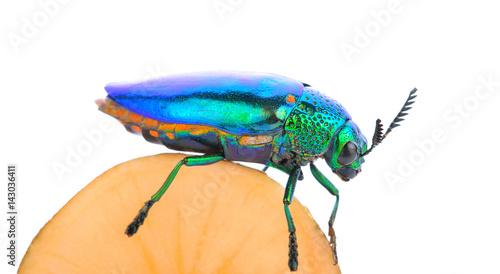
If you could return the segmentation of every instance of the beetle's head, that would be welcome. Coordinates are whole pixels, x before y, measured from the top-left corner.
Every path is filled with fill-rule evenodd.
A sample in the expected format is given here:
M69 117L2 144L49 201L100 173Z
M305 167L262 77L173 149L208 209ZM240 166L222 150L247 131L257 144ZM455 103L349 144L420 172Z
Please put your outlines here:
M342 180L347 181L354 178L361 170L361 166L364 161L363 157L360 155L367 150L367 141L356 124L350 120L341 127L332 141L324 156L327 163L335 174L337 174Z
M377 119L371 147L367 150L367 141L355 123L350 120L343 125L341 127L328 148L324 155L325 160L335 174L336 173L343 181L348 181L356 176L361 170L361 164L364 163L364 156L368 155L378 144L380 144L393 129L399 126L399 122L403 121L410 107L414 103L413 99L418 95L414 95L418 89L414 88L410 93L405 103L399 113L394 119L384 134L383 129L380 119Z

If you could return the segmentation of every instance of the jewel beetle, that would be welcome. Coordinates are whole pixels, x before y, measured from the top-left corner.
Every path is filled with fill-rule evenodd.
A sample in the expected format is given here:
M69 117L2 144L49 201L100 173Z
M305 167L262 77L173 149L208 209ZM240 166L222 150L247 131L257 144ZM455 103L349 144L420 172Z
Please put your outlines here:
M324 159L333 172L346 182L352 179L360 172L364 158L403 120L416 96L416 89L412 90L402 108L384 134L381 120L377 119L371 147L367 149L367 140L344 107L335 100L315 90L308 84L275 74L266 73L231 71L214 71L173 75L141 82L121 83L111 83L106 86L107 97L96 101L100 110L118 119L129 132L141 134L147 141L164 145L172 150L199 152L204 155L186 157L175 166L161 187L142 208L124 232L130 236L134 235L145 220L151 207L158 201L168 188L182 166L195 166L212 164L222 160L239 161L258 163L281 170L289 175L283 200L289 235L289 269L295 271L298 267L298 254L294 223L289 209L297 180L302 180L301 167L309 165L314 178L336 198L333 210L328 223L330 240L334 262L337 262L333 225L339 204L339 191L313 163L318 158Z

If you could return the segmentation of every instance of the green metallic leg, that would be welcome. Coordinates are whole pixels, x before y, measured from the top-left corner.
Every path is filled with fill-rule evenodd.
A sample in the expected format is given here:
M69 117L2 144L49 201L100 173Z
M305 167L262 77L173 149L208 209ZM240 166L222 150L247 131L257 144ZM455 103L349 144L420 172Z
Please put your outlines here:
M311 163L310 166L311 171L316 180L321 183L321 185L327 189L330 193L336 197L336 199L332 213L329 222L328 221L329 226L330 246L332 247L333 257L335 264L338 262L336 250L335 236L335 232L333 228L333 224L335 219L338 207L339 201L339 192L337 188L325 177L313 163Z
M180 161L178 163L171 172L166 180L158 192L153 195L150 200L146 202L134 219L128 226L125 232L128 236L134 235L142 224L147 216L150 209L155 202L157 202L166 191L174 179L182 165L191 166L197 166L213 164L225 158L219 155L211 154L212 155L191 156L187 157Z
M262 172L266 172L267 170L267 169L271 166L267 165L262 169Z
M288 231L290 232L289 239L289 259L288 263L290 271L296 271L298 268L298 260L297 241L295 233L295 226L291 214L289 210L289 206L292 201L296 183L301 173L300 167L295 167L290 174L285 190L285 194L283 200L285 213L287 221L288 227Z

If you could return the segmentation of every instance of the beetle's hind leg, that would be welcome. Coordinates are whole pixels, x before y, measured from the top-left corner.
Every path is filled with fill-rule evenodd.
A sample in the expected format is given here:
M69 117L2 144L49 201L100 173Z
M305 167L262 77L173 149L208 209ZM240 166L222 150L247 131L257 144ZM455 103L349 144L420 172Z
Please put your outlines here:
M297 241L295 233L296 229L289 209L289 206L292 201L295 187L297 181L301 174L300 167L295 167L290 174L285 190L285 192L283 200L286 218L287 220L289 234L289 259L288 263L290 271L296 271L298 268L298 260Z
M152 196L150 200L146 202L134 219L127 227L125 232L129 237L135 234L143 223L148 214L149 211L155 202L157 202L166 191L174 179L182 165L191 166L197 166L213 164L225 158L221 155L215 154L207 154L209 155L194 156L190 156L185 158L178 162L165 181L159 191Z

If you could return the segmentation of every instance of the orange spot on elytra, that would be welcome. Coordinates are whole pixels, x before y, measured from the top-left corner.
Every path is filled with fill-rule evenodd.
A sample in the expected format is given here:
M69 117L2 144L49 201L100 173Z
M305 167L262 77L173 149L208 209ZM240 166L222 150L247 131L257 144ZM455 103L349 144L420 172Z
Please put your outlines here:
M177 124L175 124L160 122L160 123L157 129L158 129L159 132L173 132L176 125Z
M292 94L288 94L286 98L287 103L295 103L296 101L295 95L294 97Z
M142 131L140 127L136 125L134 125L132 126L133 130L134 130L139 133L143 132Z
M114 117L121 117L126 115L127 110L126 110L122 108L117 108L111 107L107 109L106 108L106 113Z
M158 122L159 121L148 118L144 118L143 123L144 126L146 127L153 128L158 126Z
M116 118L121 117L126 115L128 111L120 105L113 101L107 98L104 99L96 100L96 104L98 104L100 110Z
M128 120L131 122L140 122L142 120L142 116L139 115L134 113L130 113L129 117L128 115Z
M175 130L177 132L188 132L192 135L201 135L205 134L214 130L212 127L200 125L192 125L182 124L178 124Z
M151 136L158 137L159 137L159 133L157 131L151 130L149 132Z
M174 139L174 136L172 132L167 132L166 135L169 139Z

